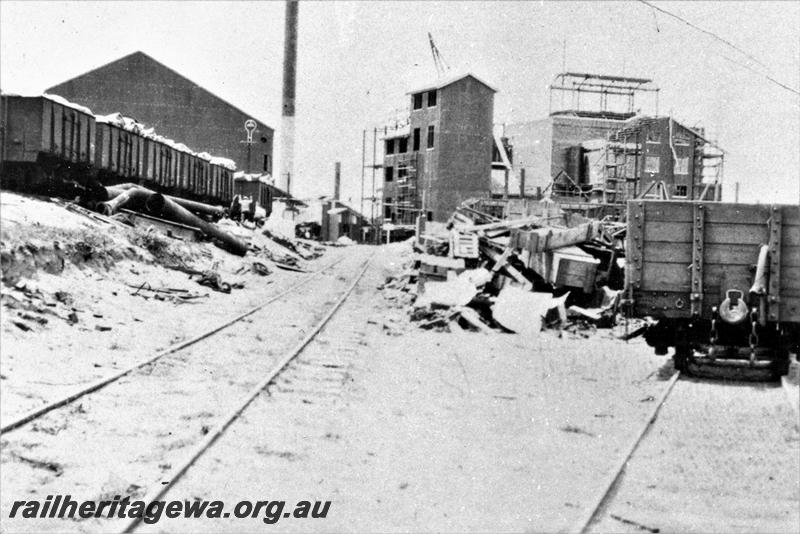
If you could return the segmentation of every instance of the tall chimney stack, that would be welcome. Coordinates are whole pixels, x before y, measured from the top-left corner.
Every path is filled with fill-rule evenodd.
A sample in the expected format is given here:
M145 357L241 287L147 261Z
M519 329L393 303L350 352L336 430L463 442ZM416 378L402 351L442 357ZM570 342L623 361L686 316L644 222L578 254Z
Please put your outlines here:
M335 164L335 168L334 191L334 195L333 199L338 201L340 198L341 171L341 163L337 161Z
M277 186L288 193L293 177L294 140L295 128L295 103L296 81L297 48L298 34L298 0L286 0L285 11L285 30L283 78L281 137L281 171L278 177Z

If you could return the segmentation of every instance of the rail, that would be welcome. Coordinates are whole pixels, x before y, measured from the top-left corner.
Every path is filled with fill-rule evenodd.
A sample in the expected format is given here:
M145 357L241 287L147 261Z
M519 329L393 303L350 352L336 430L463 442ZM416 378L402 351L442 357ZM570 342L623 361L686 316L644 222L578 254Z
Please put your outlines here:
M112 375L96 381L62 398L35 409L23 415L0 427L0 435L7 433L37 419L54 410L69 404L82 397L99 390L140 368L153 363L165 356L175 353L193 345L215 334L255 313L286 295L307 284L309 277L304 277L303 280L278 293L259 305L200 334L190 339L171 346L142 361L136 363ZM313 273L310 278L313 278L332 268L344 260L344 256Z
M326 314L303 340L283 357L266 375L260 382L249 391L233 410L229 412L219 424L208 432L203 440L199 443L195 447L179 465L164 475L165 480L169 480L169 485L160 486L152 495L144 495L145 509L153 502L158 500L168 493L171 488L211 446L240 415L250 404L308 345L323 329L353 291L370 265L372 254L364 263L358 274L347 289ZM125 533L132 532L142 521L144 517L138 517L131 520L121 532Z
M612 494L625 470L628 462L655 421L661 408L673 389L680 376L680 372L676 371L671 377L645 422L629 446L625 449L626 453L621 458L618 464L602 487L602 492L594 498L592 505L569 532L575 532L584 534L606 508L611 499Z

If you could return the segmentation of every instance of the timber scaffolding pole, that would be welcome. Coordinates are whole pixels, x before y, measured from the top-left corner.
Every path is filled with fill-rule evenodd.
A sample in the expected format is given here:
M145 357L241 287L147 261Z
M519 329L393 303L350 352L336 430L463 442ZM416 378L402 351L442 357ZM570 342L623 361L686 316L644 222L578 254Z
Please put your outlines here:
M377 201L376 192L376 170L384 165L377 163L377 142L378 128L373 126L373 134L371 164L366 164L367 137L368 129L362 130L362 176L361 199L361 214L366 220L366 215L364 209L364 201L369 199L370 208L369 225L372 229L374 235L372 241L377 245L380 241L378 233L379 227L376 216L375 205ZM371 168L371 193L369 197L364 196L365 177L367 168Z

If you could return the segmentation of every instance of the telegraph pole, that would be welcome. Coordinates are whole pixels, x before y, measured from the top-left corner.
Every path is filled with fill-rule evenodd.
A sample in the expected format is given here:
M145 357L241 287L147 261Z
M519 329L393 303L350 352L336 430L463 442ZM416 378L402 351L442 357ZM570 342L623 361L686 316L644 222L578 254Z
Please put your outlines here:
M366 134L366 128L362 132L362 161L361 184L361 192L360 213L363 218L364 215L364 196L365 174L365 166Z
M379 243L378 228L375 217L375 186L376 164L377 133L377 128L373 128L373 144L372 167L372 184L371 207L371 218L375 235L374 237L376 245Z

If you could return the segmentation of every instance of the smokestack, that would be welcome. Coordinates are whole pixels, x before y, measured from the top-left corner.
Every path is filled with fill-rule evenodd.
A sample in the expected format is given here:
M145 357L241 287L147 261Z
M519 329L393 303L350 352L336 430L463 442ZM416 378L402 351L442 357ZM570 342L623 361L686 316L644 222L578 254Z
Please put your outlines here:
M525 168L521 168L520 171L520 179L519 183L520 189L520 197L523 198L525 197Z
M290 187L293 176L294 141L295 123L295 98L298 28L298 0L286 0L285 11L285 35L283 73L282 116L281 129L281 171L277 181L278 187L288 192Z
M337 161L335 164L335 169L334 192L334 200L340 200L340 194L341 172L341 164Z

